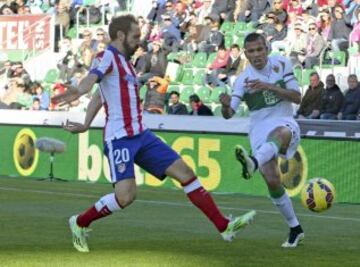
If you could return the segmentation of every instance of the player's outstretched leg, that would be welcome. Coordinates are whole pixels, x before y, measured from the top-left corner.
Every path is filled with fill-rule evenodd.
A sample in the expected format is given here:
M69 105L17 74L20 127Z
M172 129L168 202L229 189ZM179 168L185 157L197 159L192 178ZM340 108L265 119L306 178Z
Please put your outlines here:
M69 220L69 224L73 239L73 246L80 252L89 252L89 249L87 243L88 232L90 231L89 226L92 222L96 220L107 216L111 214L115 211L122 209L122 208L118 202L114 193L112 193L102 197L99 201L95 203L95 205L91 207L80 215L71 216Z
M235 150L235 155L237 160L241 163L242 167L242 175L244 179L250 179L254 174L257 169L257 163L256 159L250 156L249 155L245 148L244 148L240 145L236 145Z
M241 216L233 218L228 219L221 213L210 194L204 189L196 177L194 177L186 183L182 184L184 190L188 197L190 201L204 213L215 226L218 230L225 241L232 241L238 232L252 221L256 213L255 211L251 211Z

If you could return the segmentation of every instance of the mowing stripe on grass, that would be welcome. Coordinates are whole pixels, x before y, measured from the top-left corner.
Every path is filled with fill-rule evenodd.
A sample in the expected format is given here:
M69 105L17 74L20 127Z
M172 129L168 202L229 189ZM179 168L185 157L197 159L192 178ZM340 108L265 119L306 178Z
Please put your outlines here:
M55 195L75 197L86 198L98 198L100 195L85 194L81 193L76 193L60 192L44 190L23 189L10 187L0 187L0 190L4 191L23 192L42 194L51 195ZM310 217L322 219L330 219L342 221L351 221L360 222L360 218L346 217L341 217L321 215L305 214L301 213L297 213L298 216L305 217ZM147 204L163 205L168 206L189 207L193 205L184 203L177 202L159 201L145 200L141 200L137 199L136 202ZM229 210L248 211L249 209L234 207L218 206L224 210ZM256 209L257 212L265 214L269 214L273 215L274 214L278 215L280 213L276 211L262 210Z

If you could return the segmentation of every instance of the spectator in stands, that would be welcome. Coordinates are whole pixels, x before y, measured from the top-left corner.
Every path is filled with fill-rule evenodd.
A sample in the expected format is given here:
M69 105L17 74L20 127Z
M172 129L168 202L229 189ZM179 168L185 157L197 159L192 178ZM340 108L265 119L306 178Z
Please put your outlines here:
M107 43L105 42L99 42L97 45L96 54L103 52L106 48L107 47Z
M230 49L230 56L227 63L224 73L220 73L218 77L219 79L224 80L231 86L233 86L239 72L239 69L241 61L241 51L239 45L235 44L233 44Z
M247 5L247 1L245 0L236 0L235 3L234 20L235 22L239 21L242 22L246 22L246 14L245 16Z
M298 65L303 63L305 59L306 47L306 35L303 30L302 25L299 23L295 24L295 25L293 33L288 35L287 45L286 50L286 55L288 55L293 66Z
M37 111L41 110L40 105L40 99L35 97L34 96L32 106L30 110Z
M292 0L288 2L287 9L286 11L289 13L294 13L299 16L300 15L302 15L303 11L303 7L301 3L301 0Z
M10 60L6 60L3 65L2 69L0 71L0 75L5 75L7 78L9 75L9 73L11 69L12 63Z
M357 118L357 114L359 113L360 109L360 85L357 78L356 74L352 74L348 76L348 84L349 88L345 94L344 99L341 110L340 111L336 117L340 120L356 120Z
M331 28L332 22L332 18L329 12L329 11L326 10L318 14L320 19L319 22L319 29L320 33L324 40L328 40Z
M166 12L165 5L165 1L159 0L152 0L152 8L147 17L148 20L151 21L155 21L160 22L161 20L161 16ZM172 9L172 6L171 7Z
M235 1L233 0L214 0L213 3L211 11L212 14L216 14L218 16L223 20L229 21L233 21L234 12L235 8Z
M197 94L194 94L189 97L189 100L192 111L188 114L192 115L197 116L213 116L213 113L209 107L202 103L202 102Z
M160 114L164 114L165 98L169 83L169 79L163 78L156 76L154 76L146 83L147 87L147 89L144 101L143 107L144 113Z
M270 10L278 19L282 24L285 24L287 21L288 16L286 11L283 7L283 0L274 0L272 3L271 10Z
M31 82L30 76L23 66L23 63L19 61L20 62L14 62L11 67L9 72L8 73L8 78L21 78L26 86L29 86Z
M320 62L319 57L321 53L326 46L326 44L324 40L319 33L318 34L317 28L315 23L311 23L309 26L308 31L309 29L307 36L305 60L305 68L311 68L315 65L318 65Z
M360 52L360 5L359 3L359 8L356 12L357 17L358 19L353 28L352 32L350 34L350 42L353 43L357 43Z
M332 73L326 77L326 85L325 92L322 96L321 102L320 119L329 120L327 119L336 120L337 116L341 109L343 103L344 97L340 89L336 83L335 81L335 77Z
M276 18L275 21L274 26L274 30L273 34L269 40L271 44L272 50L275 52L285 51L286 47L286 44L285 39L287 35L287 28L280 20Z
M186 37L182 43L182 49L191 53L193 53L197 51L198 49L198 44L202 41L201 39L200 32L198 32L199 29L200 28L195 25L190 25L188 28L188 33Z
M139 75L139 82L142 86L143 85L151 78L155 76L164 77L167 65L166 54L162 51L160 42L153 42L153 50L145 56L145 65L144 67L138 75Z
M225 86L224 79L226 78L226 74L223 78L220 74L224 74L226 69L226 67L230 57L230 53L227 51L225 47L220 47L218 51L215 59L213 63L208 66L207 67L207 73L205 77L205 83L213 87L220 86Z
M147 50L147 46L143 44L139 46L139 47L135 53L132 60L133 60L133 64L135 68L137 74L141 72L146 66L146 60Z
M177 91L174 91L170 92L170 100L171 104L168 109L168 114L171 115L188 115L188 112L185 104L184 104L179 101L180 95Z
M6 4L4 5L0 8L0 15L13 15L15 14L9 5Z
M208 36L204 41L199 44L199 51L209 53L207 54L212 53L218 50L220 46L223 46L224 42L224 36L219 30L219 18L215 16L217 15L212 15L207 17L206 18L206 25L210 26L210 31Z
M59 79L64 82L70 81L75 71L76 71L82 68L82 65L78 56L74 51L72 46L72 42L70 37L64 37L59 46L60 50L61 60L58 62L57 66L60 71L59 75Z
M205 24L206 17L207 17L211 14L212 6L212 0L205 0L201 1L203 2L202 6L195 11L196 14L198 18L198 23L201 24Z
M106 43L104 44L106 45L109 41L106 31L102 28L97 28L96 31L96 38L94 43L93 44L92 48L96 53L98 50L98 45Z
M249 20L254 23L257 23L259 19L265 12L269 6L269 4L268 0L247 0L246 5L247 3L246 7L245 16L247 17L247 21L249 21Z
M181 40L181 35L179 30L174 24L171 17L169 16L165 16L164 14L163 19L163 26L161 29L162 38L164 39L164 46L165 50L177 52L179 48Z
M138 18L139 28L140 26L141 35L140 39L142 44L145 44L148 39L149 39L150 33L152 29L151 24L145 20L142 16L139 16Z
M301 103L296 115L297 118L303 119L307 118L308 119L315 119L319 118L321 106L321 102L322 96L324 93L324 85L320 80L319 74L317 72L313 72L310 76L310 85L302 99Z
M332 50L335 51L345 50L348 46L349 37L351 30L351 28L347 23L344 18L344 10L341 5L337 5L335 8L335 18L331 25L330 32L329 31L328 41L330 41Z
M30 90L31 91L33 100L36 98L37 99L40 101L40 109L43 110L47 110L49 109L50 101L50 96L48 92L44 91L44 89L42 85L38 82L34 82L31 87Z
M18 95L19 95L24 92L25 88L25 85L23 79L19 78L11 78L8 84L8 88L5 93L1 96L0 101L0 108L3 109L7 109L12 108L13 104L17 102Z

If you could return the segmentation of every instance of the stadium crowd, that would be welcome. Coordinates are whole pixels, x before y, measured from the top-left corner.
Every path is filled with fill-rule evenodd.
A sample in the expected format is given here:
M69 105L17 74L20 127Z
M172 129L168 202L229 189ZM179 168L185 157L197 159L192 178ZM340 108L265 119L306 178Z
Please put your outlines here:
M261 33L265 36L272 54L281 54L290 58L294 66L301 70L309 70L309 84L301 84L304 88L303 100L295 115L299 118L320 119L340 119L353 120L360 119L360 84L355 74L348 75L348 88L341 88L337 85L335 75L329 74L324 82L316 70L319 66L346 66L350 60L360 61L360 0L213 0L177 1L153 0L153 5L147 17L139 16L138 20L141 28L141 45L132 60L138 75L140 92L143 99L143 107L146 112L163 114L216 115L217 104L213 103L221 92L229 92L238 74L248 65L243 52L243 39L247 33L255 31ZM59 107L50 101L51 96L65 90L64 82L77 85L89 70L96 55L105 49L109 39L106 26L101 24L102 12L106 12L105 25L111 18L112 10L122 10L126 1L38 0L9 0L0 2L0 15L20 15L46 13L55 15L55 52L60 59L57 65L56 78L48 82L33 81L23 66L23 62L4 61L0 74L0 108L40 110L85 110L90 96L85 97L68 107ZM70 31L75 28L77 11L80 13L80 24L87 24L83 15L86 4L92 15L91 28L81 27L81 33L71 36ZM175 69L176 75L168 74Z

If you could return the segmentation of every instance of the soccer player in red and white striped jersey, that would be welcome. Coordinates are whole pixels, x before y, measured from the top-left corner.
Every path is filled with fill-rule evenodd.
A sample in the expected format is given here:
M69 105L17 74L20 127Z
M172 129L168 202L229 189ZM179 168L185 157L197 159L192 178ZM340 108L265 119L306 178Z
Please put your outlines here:
M120 211L131 204L135 200L136 188L134 166L136 164L162 181L167 176L172 177L181 184L190 201L203 212L214 225L226 241L231 241L237 232L254 218L255 211L251 211L242 216L230 220L221 213L210 195L202 186L192 170L181 158L177 153L146 128L142 121L142 114L140 106L139 90L134 69L129 60L139 45L140 41L140 30L134 15L123 15L113 19L109 26L109 35L112 41L105 51L98 56L89 74L81 82L78 88L69 86L66 92L53 98L55 102L62 104L71 102L91 90L94 84L98 82L101 87L93 96L89 104L84 124L73 122L67 122L64 128L70 132L77 133L87 131L93 119L103 105L106 113L106 124L104 128L104 139L105 153L109 161L112 181L115 191L102 197L95 204L81 214L72 216L69 221L70 226L73 236L73 245L80 252L89 252L86 237L89 225L96 220L109 215L116 211Z

